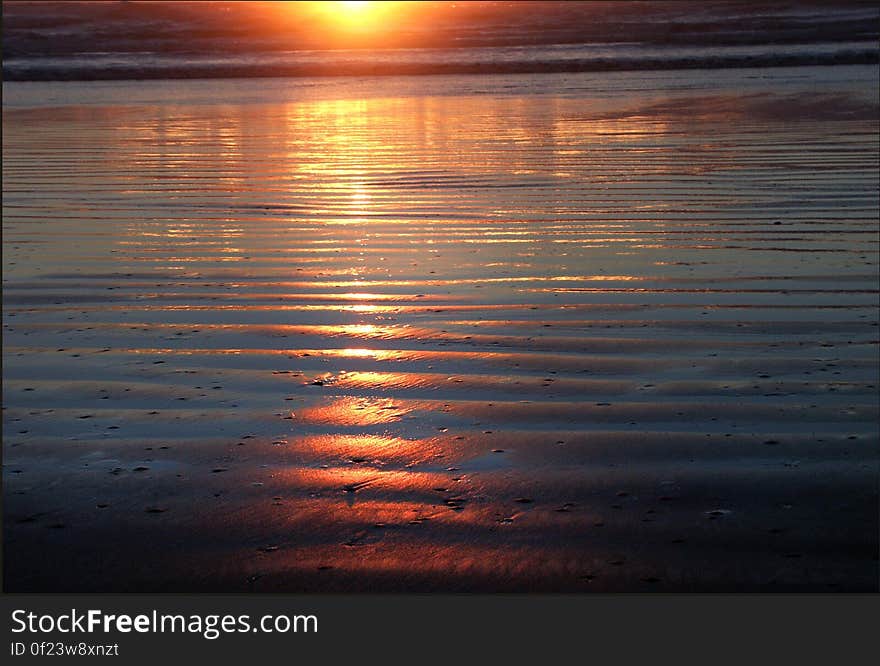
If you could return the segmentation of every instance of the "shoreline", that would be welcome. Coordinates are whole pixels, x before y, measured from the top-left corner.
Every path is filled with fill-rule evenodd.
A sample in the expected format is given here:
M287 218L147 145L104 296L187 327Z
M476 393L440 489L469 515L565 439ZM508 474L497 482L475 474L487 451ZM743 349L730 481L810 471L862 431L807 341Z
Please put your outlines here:
M98 70L93 68L39 69L39 64L26 71L9 67L23 68L13 59L4 59L3 80L11 82L46 81L99 81L211 79L291 78L418 76L541 74L680 71L725 69L867 65L880 64L880 50L873 48L858 51L824 54L714 57L710 59L639 59L636 63L590 61L462 63L406 64L350 63L343 65L228 65L194 66L179 69L161 68L146 70L136 67L115 67Z

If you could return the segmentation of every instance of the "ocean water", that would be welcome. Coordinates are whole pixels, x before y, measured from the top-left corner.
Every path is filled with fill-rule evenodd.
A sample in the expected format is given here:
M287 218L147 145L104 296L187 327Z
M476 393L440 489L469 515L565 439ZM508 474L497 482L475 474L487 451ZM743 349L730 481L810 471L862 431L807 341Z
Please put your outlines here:
M91 52L53 56L19 56L4 60L4 79L9 80L73 80L262 77L336 75L355 76L470 73L485 74L697 69L780 66L877 63L878 47L873 40L785 44L711 45L648 45L636 43L586 44L566 44L534 46L501 46L364 50L294 50L215 53L133 52Z
M703 71L174 81L6 82L3 89L4 563L6 590L554 590L871 590L877 586L878 69L865 65Z

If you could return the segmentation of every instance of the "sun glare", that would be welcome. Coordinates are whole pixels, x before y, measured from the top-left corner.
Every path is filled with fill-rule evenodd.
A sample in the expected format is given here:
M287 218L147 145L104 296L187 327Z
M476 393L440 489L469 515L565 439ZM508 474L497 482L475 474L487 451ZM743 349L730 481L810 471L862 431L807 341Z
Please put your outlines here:
M315 2L311 4L324 16L329 23L347 32L355 32L370 33L381 32L386 25L388 19L394 14L396 9L405 4L401 2L367 1L333 1L329 2Z

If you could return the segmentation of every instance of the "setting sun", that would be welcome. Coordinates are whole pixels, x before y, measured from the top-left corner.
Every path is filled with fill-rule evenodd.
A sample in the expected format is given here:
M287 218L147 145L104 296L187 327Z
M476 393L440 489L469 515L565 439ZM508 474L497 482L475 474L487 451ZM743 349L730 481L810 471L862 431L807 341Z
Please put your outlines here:
M327 22L347 32L359 32L372 33L383 30L387 25L387 20L395 9L405 3L399 2L371 1L333 1L331 2L316 2L312 4L324 17Z

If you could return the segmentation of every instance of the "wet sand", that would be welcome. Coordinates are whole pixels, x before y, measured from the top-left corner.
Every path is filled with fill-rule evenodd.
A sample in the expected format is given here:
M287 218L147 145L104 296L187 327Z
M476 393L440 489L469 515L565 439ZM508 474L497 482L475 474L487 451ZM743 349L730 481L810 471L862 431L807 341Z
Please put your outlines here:
M697 72L180 82L6 83L3 114L3 377L4 589L10 591L877 591L878 582L878 138L876 65Z

